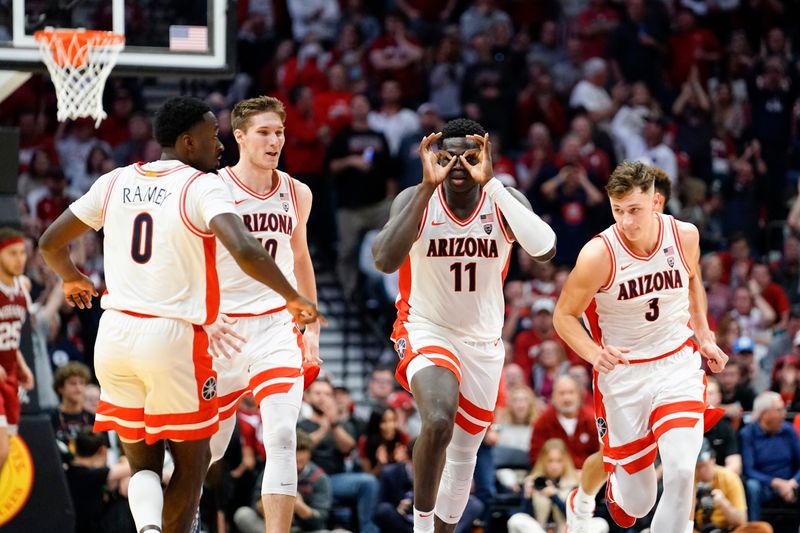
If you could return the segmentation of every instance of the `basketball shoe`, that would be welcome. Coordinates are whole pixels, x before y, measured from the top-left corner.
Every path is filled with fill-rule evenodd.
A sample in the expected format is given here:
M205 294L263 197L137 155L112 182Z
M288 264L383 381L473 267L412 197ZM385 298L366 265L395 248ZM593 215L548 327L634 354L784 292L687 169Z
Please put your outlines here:
M590 533L590 523L593 515L593 511L587 515L578 514L575 509L575 499L578 491L577 487L570 492L567 499L566 512L566 524L565 533Z

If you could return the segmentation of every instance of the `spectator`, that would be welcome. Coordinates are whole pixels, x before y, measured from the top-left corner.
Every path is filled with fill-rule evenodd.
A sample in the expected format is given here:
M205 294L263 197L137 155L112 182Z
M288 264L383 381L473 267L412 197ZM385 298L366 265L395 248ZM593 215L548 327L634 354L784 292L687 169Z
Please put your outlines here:
M68 188L65 176L59 167L52 167L48 172L45 180L46 192L37 202L34 213L40 224L42 229L46 229L69 205L77 196Z
M84 391L91 378L90 368L79 362L70 362L58 369L54 376L53 387L60 399L60 403L57 409L51 414L51 422L62 456L67 458L75 454L75 440L80 431L91 431L94 424L94 415L84 408Z
M611 174L611 168L609 155L594 144L594 126L590 118L585 115L576 115L571 122L571 133L574 134L581 143L580 151L581 161L582 165L590 172L594 175L600 184L606 184Z
M126 166L141 161L148 161L144 155L145 146L152 137L151 128L149 121L143 114L132 114L128 122L128 126L129 134L128 139L118 145L113 151L113 158L117 167ZM91 177L83 175L72 177L72 184L82 190L84 189L88 190L91 183ZM91 150L87 156L87 164L91 154Z
M418 102L422 83L421 70L423 54L423 50L416 38L408 32L406 19L401 11L391 11L384 17L384 33L375 40L369 48L368 57L375 79L381 86L381 97L384 101L384 106L390 114L395 114L398 110L389 110L390 107L399 103L401 97ZM392 102L387 102L388 96L384 94L384 85L390 81L395 82L397 93L396 100ZM374 128L384 132L389 140L394 155L402 135L394 142L393 135L373 125Z
M335 0L288 0L286 5L292 22L292 31L295 42L303 42L308 35L312 34L324 41L333 41L336 36L337 25L340 17L339 3Z
M35 212L35 207L39 197L45 193L47 176L51 166L51 160L46 150L38 149L32 152L30 163L27 168L19 177L17 181L17 195L22 198L27 200L30 212Z
M710 524L724 531L735 531L741 533L772 533L772 527L765 522L747 522L745 493L743 484L737 473L723 466L719 465L716 459L714 450L706 438L697 460L695 479L695 489L697 496L694 518L695 529L699 531L705 531Z
M738 436L732 425L730 417L726 413L715 425L706 432L705 436L712 448L718 465L723 466L738 475L742 473L742 459L739 450ZM707 404L711 406L722 406L722 398L719 384L715 378L709 378L707 385Z
M678 10L675 21L676 25L676 30L670 38L669 45L671 54L670 59L669 79L673 88L680 87L690 76L690 72L696 68L699 74L698 81L703 83L707 81L712 64L720 58L720 45L716 37L710 30L697 26L694 12L684 8Z
M409 19L414 33L420 37L425 45L429 46L435 42L440 33L440 26L447 22L452 14L456 4L456 0L398 0L397 5Z
M74 440L75 456L65 469L65 474L75 512L75 521L76 531L83 533L100 533L108 531L129 531L134 530L133 518L127 508L127 501L114 497L109 498L107 491L115 494L122 482L126 483L132 473L127 460L124 456L121 461L109 467L106 463L107 446L103 435L92 433L90 428L77 433ZM117 522L113 517L122 515L124 523Z
M746 483L747 494L748 520L753 521L760 520L763 503L783 502L796 503L798 484L800 477L800 439L792 426L784 420L786 412L785 404L777 392L766 391L758 395L753 407L752 422L744 427L740 433L743 459L743 471Z
M535 61L543 65L549 71L559 64L566 60L564 48L559 41L559 28L556 21L547 21L542 24L539 33L539 40L532 45L528 54L527 58L528 62Z
M378 410L382 411L388 406L389 400L395 389L396 380L392 371L386 367L378 367L372 370L367 387L367 392L364 404L356 407L356 415L363 420L369 420L373 412Z
M532 300L530 307L531 320L529 329L518 334L514 343L514 358L513 362L520 366L525 376L525 384L533 384L533 368L539 356L541 344L547 340L557 340L564 345L563 341L556 334L552 324L552 315L555 303L549 298L540 298L534 299L530 297L526 300L517 300L514 305L518 307L523 305ZM519 310L510 312L520 314Z
M738 322L741 328L741 335L749 337L758 343L767 343L770 335L769 329L776 319L776 313L761 295L761 289L755 281L751 280L746 286L740 286L734 290L732 303L733 307L729 313L730 317Z
M383 468L387 465L404 461L408 453L407 447L410 439L407 434L400 429L398 423L398 415L393 408L385 407L385 408L373 410L367 423L365 432L359 439L358 444L362 470L379 477Z
M730 287L726 284L722 282L723 270L723 264L720 255L712 253L703 257L701 261L702 276L707 294L709 315L718 323L730 307L732 301L733 293Z
M626 16L622 23L612 32L609 47L609 54L612 60L612 69L616 78L627 82L644 81L651 90L661 90L663 85L661 79L669 25L666 13L666 6L657 2L648 2L644 0L626 0Z
M552 175L558 172L554 165L555 156L553 149L549 128L543 122L535 122L529 128L527 134L527 150L518 158L516 172L518 186L520 190L529 192L541 174Z
M392 80L385 80L381 85L381 108L377 111L370 111L368 117L368 124L371 129L381 133L385 136L390 148L390 152L393 157L397 156L401 141L406 135L417 132L419 128L419 117L411 110L401 106L401 88L399 82Z
M546 401L550 400L553 393L554 383L558 377L565 374L570 365L566 358L564 349L559 343L554 340L544 340L539 347L539 351L536 362L533 368L532 375L533 390L538 396Z
M466 67L462 61L461 55L460 42L457 35L445 35L439 42L434 53L434 63L430 70L428 81L430 88L429 101L436 106L445 120L451 120L458 117L461 112L461 87Z
M777 315L775 323L769 325L777 330L785 330L789 317L790 303L787 295L785 291L779 284L774 282L768 265L761 263L756 263L752 265L751 274L751 278L757 286L761 296Z
M581 468L585 459L599 448L594 414L581 406L578 385L572 377L566 376L560 376L555 382L550 406L545 409L535 423L531 440L530 453L531 463L535 464L540 455L546 441L552 438L558 438L565 442L576 468Z
M525 513L514 514L508 521L508 533L543 533L547 527L559 532L565 526L567 498L569 492L579 485L579 477L567 446L562 439L550 438L544 444L530 474L526 477L524 495L532 501L532 516ZM591 527L592 533L608 533L608 527L602 518L592 518Z
M780 358L776 361L773 369L770 390L779 393L789 413L796 413L800 412L800 381L798 373L800 370L800 360L796 355L800 350L796 346L793 354L786 355Z
M533 391L529 386L522 384L508 389L507 398L507 408L497 420L498 441L494 451L496 465L507 466L512 465L516 467L521 465L530 466L528 455L532 435L533 427L541 409L540 404Z
M778 358L789 354L800 355L797 347L800 342L800 309L796 306L791 308L786 328L784 332L777 332L773 336L767 349L766 355L760 360L759 364L761 373L766 376L772 376L773 372L773 367Z
M476 35L483 32L487 32L491 26L497 23L503 24L507 26L511 33L512 22L508 14L495 6L494 0L473 0L472 5L463 12L460 18L460 33L463 40L469 41Z
M346 68L341 64L337 63L327 68L327 88L314 96L314 115L322 120L328 126L331 137L351 122L350 109L350 104L353 94L351 90Z
M334 179L337 207L337 224L340 236L337 269L346 297L356 300L358 280L357 257L360 236L368 230L381 228L388 218L389 205L387 198L393 174L390 168L390 152L385 136L368 125L369 102L365 96L355 95L351 102L352 123L335 136L328 149L327 156L329 168Z
M377 502L378 482L372 474L345 471L345 458L355 449L358 436L352 423L341 414L335 402L333 388L327 381L318 379L305 392L306 400L312 407L311 417L299 420L298 427L310 435L312 443L311 460L323 470L329 477L334 500L352 505L357 508L358 525L363 533L378 533L378 529L372 521L372 516Z
M108 144L95 137L94 122L89 118L83 118L68 123L66 122L60 124L56 134L56 147L63 172L71 183L84 183L86 180L85 176L87 160L91 149L98 144L102 145L106 150L110 151Z
M419 119L419 130L404 136L400 143L397 158L400 168L397 186L398 192L422 182L422 166L419 155L419 143L425 136L442 131L444 123L435 104L425 103L418 108L417 112Z
M296 458L298 476L297 489L291 532L319 532L325 530L332 504L331 481L324 471L311 460L312 454L312 438L306 433L302 431L297 431ZM255 483L255 492L252 506L239 508L234 515L234 522L241 533L262 533L265 529L261 490L261 479Z
M582 109L587 112L592 122L605 126L617 111L618 106L610 96L605 88L608 81L608 68L605 60L595 57L585 62L583 73L583 79L575 85L569 99L569 106L574 109Z
M327 83L325 72L331 61L331 54L325 51L320 43L318 35L312 34L306 37L298 49L296 54L287 60L282 70L279 81L282 92L290 94L292 90L299 86L306 86L316 94L326 89Z
M616 10L610 6L608 0L592 0L589 4L579 15L577 21L577 30L581 40L584 60L596 57L607 57L609 37L619 24L619 16Z
M110 154L103 146L99 145L93 148L89 153L86 164L85 183L72 183L73 188L80 194L85 194L96 180L102 175L108 172L110 167L114 167L115 163ZM149 159L147 154L142 152L143 161L150 161L160 158L160 152L155 159Z
M314 184L320 180L324 172L324 158L326 147L330 137L330 128L325 122L325 118L315 112L314 103L314 94L308 86L298 85L289 90L289 104L286 108L286 128L291 134L286 136L285 144L283 148L284 164L286 172L304 182Z

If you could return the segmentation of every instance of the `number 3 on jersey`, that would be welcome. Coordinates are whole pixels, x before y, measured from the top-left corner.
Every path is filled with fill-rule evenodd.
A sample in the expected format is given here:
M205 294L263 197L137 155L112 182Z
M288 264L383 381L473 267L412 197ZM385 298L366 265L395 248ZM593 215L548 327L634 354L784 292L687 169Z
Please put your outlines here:
M468 286L467 290L470 292L475 292L476 288L476 263L474 262L464 264L460 262L455 262L450 267L450 271L454 273L454 288L455 292L462 292L462 274L468 274Z

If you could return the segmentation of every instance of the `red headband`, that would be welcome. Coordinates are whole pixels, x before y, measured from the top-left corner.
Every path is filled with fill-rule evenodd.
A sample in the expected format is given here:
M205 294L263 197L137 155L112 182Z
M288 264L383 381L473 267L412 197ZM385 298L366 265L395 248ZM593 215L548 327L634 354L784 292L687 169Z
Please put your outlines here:
M0 250L1 250L11 245L19 243L24 243L24 239L21 237L13 237L0 242Z

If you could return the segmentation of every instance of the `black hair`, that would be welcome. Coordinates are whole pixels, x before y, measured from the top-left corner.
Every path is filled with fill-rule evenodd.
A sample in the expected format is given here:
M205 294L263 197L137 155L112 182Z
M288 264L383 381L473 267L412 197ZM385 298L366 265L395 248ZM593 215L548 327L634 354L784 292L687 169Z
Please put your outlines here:
M205 114L212 110L204 101L194 97L180 96L167 100L157 112L154 121L154 136L158 143L164 148L174 147L179 136L187 131L197 124L203 121Z
M460 118L449 121L445 124L442 130L442 140L449 138L456 138L465 137L468 135L476 135L483 136L486 132L484 128L478 122L468 119Z
M77 457L92 457L99 451L101 447L105 445L105 440L103 435L89 431L82 431L76 436L75 443L75 452Z

